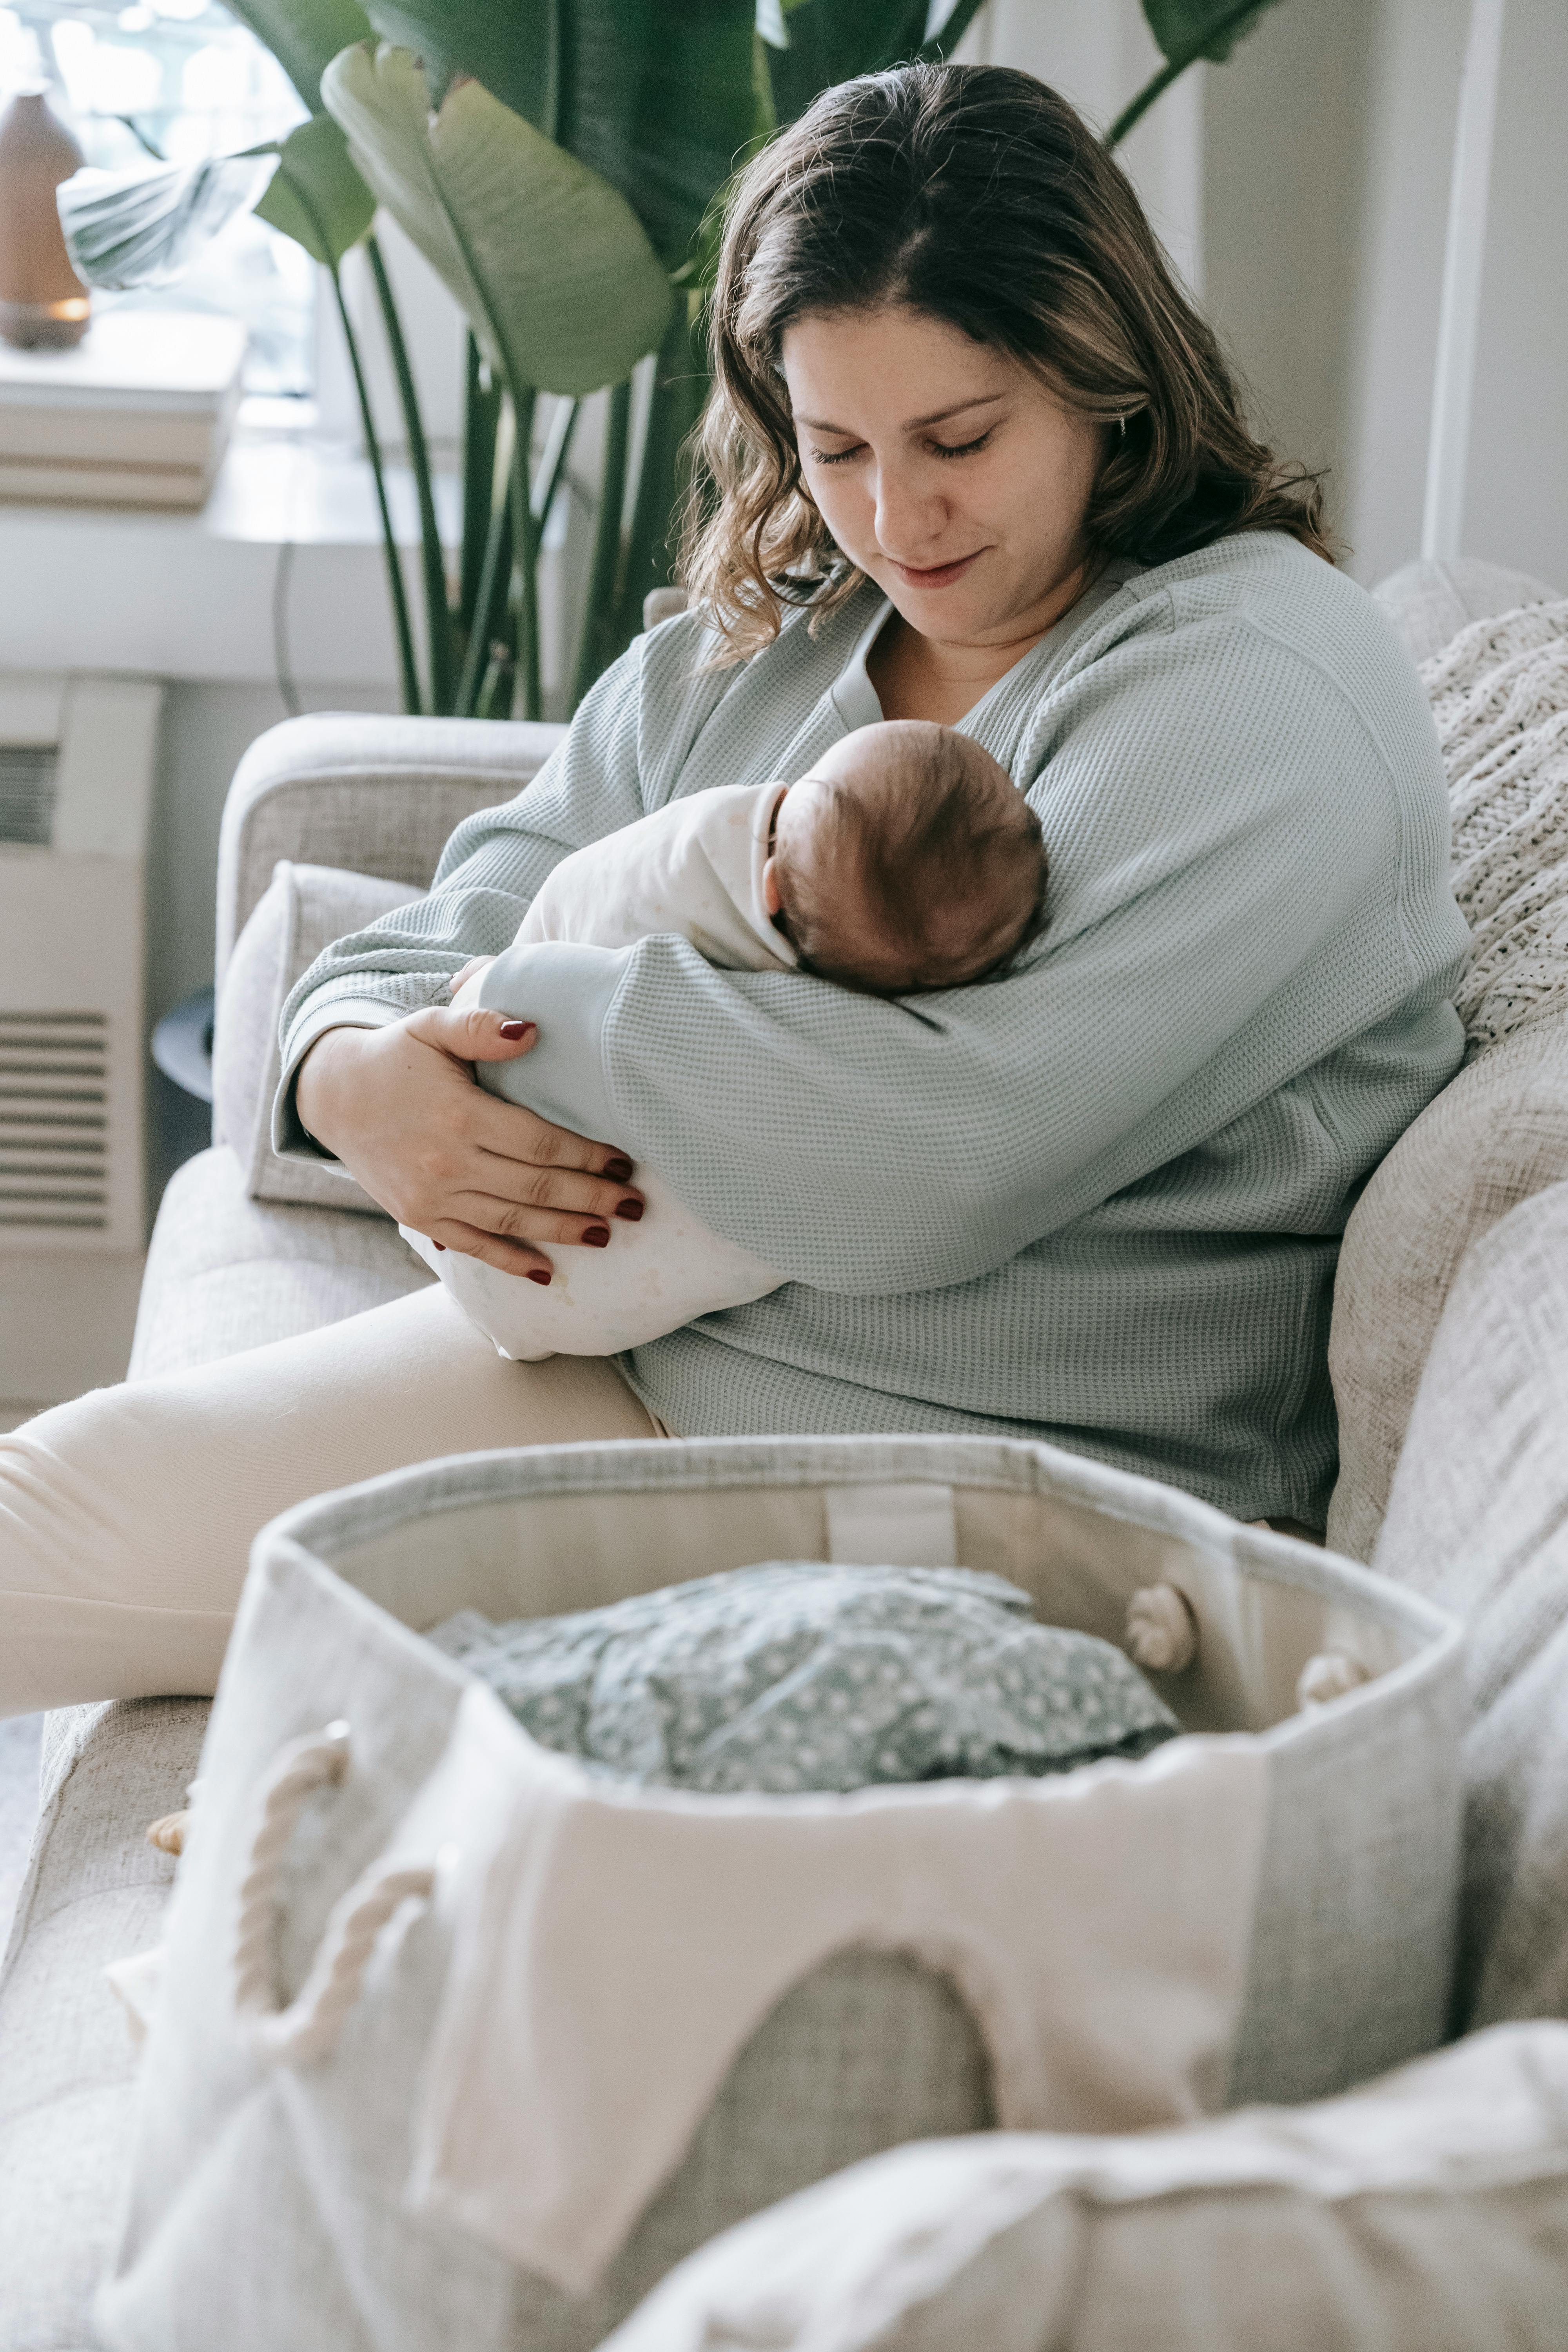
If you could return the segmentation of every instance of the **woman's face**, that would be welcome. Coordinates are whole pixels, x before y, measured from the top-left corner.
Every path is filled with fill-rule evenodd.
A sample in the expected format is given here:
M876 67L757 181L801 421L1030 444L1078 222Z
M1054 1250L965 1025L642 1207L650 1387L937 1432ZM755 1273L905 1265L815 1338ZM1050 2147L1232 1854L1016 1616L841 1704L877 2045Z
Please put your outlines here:
M807 315L786 330L781 359L795 421L804 479L839 549L882 588L912 629L939 643L1003 645L1049 624L1083 559L1082 526L1100 456L1101 430L1069 413L1024 366L908 308Z

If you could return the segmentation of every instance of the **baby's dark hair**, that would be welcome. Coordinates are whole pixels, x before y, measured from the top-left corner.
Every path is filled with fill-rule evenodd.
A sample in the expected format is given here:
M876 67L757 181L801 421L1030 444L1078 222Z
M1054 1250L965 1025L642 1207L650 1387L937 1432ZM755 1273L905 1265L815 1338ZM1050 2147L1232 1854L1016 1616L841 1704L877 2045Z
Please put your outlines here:
M812 827L805 852L780 840L779 881L789 935L805 966L825 977L882 994L963 985L1003 966L1044 927L1047 862L1039 820L1006 772L973 739L926 721L903 721L866 729L851 738L837 774L813 779Z

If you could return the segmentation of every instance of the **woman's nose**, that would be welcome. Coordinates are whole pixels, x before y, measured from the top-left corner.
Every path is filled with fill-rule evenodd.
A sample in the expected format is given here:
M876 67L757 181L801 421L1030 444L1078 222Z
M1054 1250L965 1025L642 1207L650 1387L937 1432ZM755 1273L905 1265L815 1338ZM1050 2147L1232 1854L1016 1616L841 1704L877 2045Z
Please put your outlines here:
M936 486L917 480L911 469L901 467L882 467L878 470L875 498L875 523L877 541L881 551L895 561L916 562L940 535L947 521L947 500Z

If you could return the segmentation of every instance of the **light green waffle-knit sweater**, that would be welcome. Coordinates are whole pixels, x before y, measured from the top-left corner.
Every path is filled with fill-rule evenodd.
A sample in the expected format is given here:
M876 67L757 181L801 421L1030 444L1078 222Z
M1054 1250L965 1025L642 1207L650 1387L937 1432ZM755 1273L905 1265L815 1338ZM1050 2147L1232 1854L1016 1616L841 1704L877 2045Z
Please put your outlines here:
M791 1277L773 1296L689 1326L622 1360L636 1391L679 1433L954 1431L1039 1436L1183 1486L1240 1516L1322 1520L1336 1451L1325 1346L1338 1239L1359 1185L1459 1062L1462 1038L1451 1003L1468 938L1448 888L1449 822L1436 740L1418 680L1381 611L1357 586L1282 535L1246 533L1153 570L1105 579L964 719L1038 810L1051 862L1047 929L1025 969L994 982L895 1002L855 994L804 974L721 972L670 936L617 952L551 943L526 950L521 1011L540 1022L541 1045L507 1072L520 1099L654 1166L703 1219ZM505 949L547 873L567 853L682 793L800 774L867 713L865 678L845 674L878 603L869 588L813 637L799 616L748 666L713 672L700 617L677 618L638 642L598 684L549 765L517 800L459 826L427 898L331 949L285 1008L285 1068L333 1023L386 1021L433 1001L468 955ZM285 1084L279 1135L298 1149Z

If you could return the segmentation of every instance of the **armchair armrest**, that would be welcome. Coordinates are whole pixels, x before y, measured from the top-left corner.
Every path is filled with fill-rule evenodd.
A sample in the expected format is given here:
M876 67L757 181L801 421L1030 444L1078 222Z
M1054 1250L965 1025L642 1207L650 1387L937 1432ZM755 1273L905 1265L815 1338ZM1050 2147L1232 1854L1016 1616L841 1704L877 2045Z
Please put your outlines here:
M542 724L354 714L318 714L288 720L258 738L241 761L225 803L218 856L216 975L220 983L240 929L268 887L278 860L357 870L422 889L427 886L447 840L458 823L473 811L510 799L538 772L564 733L563 727Z

